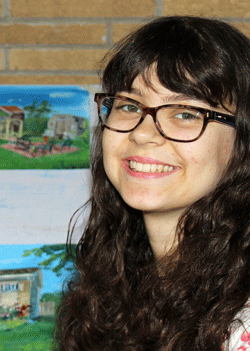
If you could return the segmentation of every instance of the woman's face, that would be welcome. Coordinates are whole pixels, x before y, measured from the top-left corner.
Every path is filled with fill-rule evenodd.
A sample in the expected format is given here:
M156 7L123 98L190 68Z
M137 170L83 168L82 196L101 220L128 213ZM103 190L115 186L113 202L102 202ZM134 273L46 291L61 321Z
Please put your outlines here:
M105 170L108 177L126 203L133 208L140 210L144 212L164 213L183 210L208 193L216 186L226 168L233 149L235 134L235 129L222 123L210 122L202 136L198 140L187 143L175 142L168 140L159 134L150 115L147 115L142 123L133 132L121 133L105 129L103 133L103 153ZM143 81L142 77L138 76L133 83L131 93L125 92L119 94L138 101L147 106L154 107L168 103L183 104L188 104L199 107L210 108L208 104L194 99L184 98L162 86L156 76L152 75L151 83L154 89L147 87ZM134 161L132 170L130 166L130 161Z

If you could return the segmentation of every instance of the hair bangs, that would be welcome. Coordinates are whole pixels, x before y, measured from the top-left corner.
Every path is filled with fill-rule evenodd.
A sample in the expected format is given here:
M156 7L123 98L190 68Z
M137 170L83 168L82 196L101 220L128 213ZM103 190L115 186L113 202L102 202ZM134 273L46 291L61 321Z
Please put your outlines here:
M224 73L228 70L224 66L219 67L219 65L211 60L207 60L206 53L201 52L198 58L191 50L187 49L186 52L182 47L175 57L172 53L164 56L164 58L160 56L156 64L156 70L158 78L161 84L168 89L174 92L181 93L187 96L204 101L213 107L222 106L224 107L232 104L235 100L237 95L230 83L236 78L231 76L230 69L228 74ZM221 62L219 58L215 60Z
M232 61L233 48L225 42L233 42L228 38L233 34L228 31L228 26L213 20L215 26L211 26L211 20L203 20L200 24L200 19L189 17L178 18L170 17L166 19L161 18L144 26L128 36L122 41L116 45L110 55L105 58L109 61L103 75L103 90L112 94L123 91L130 91L134 80L141 73L146 84L150 86L150 68L155 66L157 75L162 85L172 91L181 93L207 102L213 106L235 103L237 83L237 64L238 58Z
M130 36L128 36L118 45L114 47L108 55L104 57L104 65L106 61L109 61L104 71L102 78L102 82L103 90L111 94L115 94L122 91L130 91L132 86L133 82L137 76L146 72L149 67L151 67L154 62L156 57L149 52L146 56L144 50L140 50L133 45L133 42L137 40L135 38L131 40ZM146 78L144 81L148 83Z

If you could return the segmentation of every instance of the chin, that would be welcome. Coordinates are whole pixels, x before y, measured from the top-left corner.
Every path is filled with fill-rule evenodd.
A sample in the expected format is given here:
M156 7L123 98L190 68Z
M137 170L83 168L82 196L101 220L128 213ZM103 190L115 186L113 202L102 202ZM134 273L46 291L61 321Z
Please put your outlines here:
M152 201L143 201L139 203L137 201L137 203L132 201L128 201L124 200L127 204L127 205L136 210L138 210L144 212L165 212L165 210L160 206L154 205L153 206Z

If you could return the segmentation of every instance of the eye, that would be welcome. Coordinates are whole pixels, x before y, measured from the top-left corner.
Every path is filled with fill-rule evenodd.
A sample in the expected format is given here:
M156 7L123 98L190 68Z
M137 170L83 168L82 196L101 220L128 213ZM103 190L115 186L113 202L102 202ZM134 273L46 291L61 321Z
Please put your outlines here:
M121 105L117 108L120 110L130 113L141 113L141 109L136 105L130 104L123 104L125 105Z
M175 115L174 117L179 119L182 120L202 120L203 118L202 114L197 111L196 112L192 111L182 111L184 112L180 112L176 114Z

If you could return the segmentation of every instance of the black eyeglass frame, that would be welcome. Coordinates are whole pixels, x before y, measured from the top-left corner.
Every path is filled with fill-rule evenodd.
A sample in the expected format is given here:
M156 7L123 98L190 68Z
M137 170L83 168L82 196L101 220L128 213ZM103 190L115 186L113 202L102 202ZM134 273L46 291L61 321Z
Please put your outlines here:
M209 122L217 122L225 124L234 127L236 127L235 121L236 117L235 116L212 110L189 105L177 104L167 104L154 107L148 107L139 102L135 100L118 94L112 95L105 93L96 93L93 100L97 103L98 109L98 116L102 126L108 129L116 132L125 133L131 132L137 128L143 121L148 114L152 117L157 130L163 137L169 140L177 142L192 142L200 138L204 132ZM181 140L168 137L162 130L160 126L156 115L159 110L166 107L179 107L184 109L189 108L194 109L206 115L204 119L203 126L200 133L196 138L189 140ZM101 117L101 100L106 97L118 98L124 101L128 101L136 104L142 111L142 115L136 126L129 130L124 131L113 128L104 123Z

